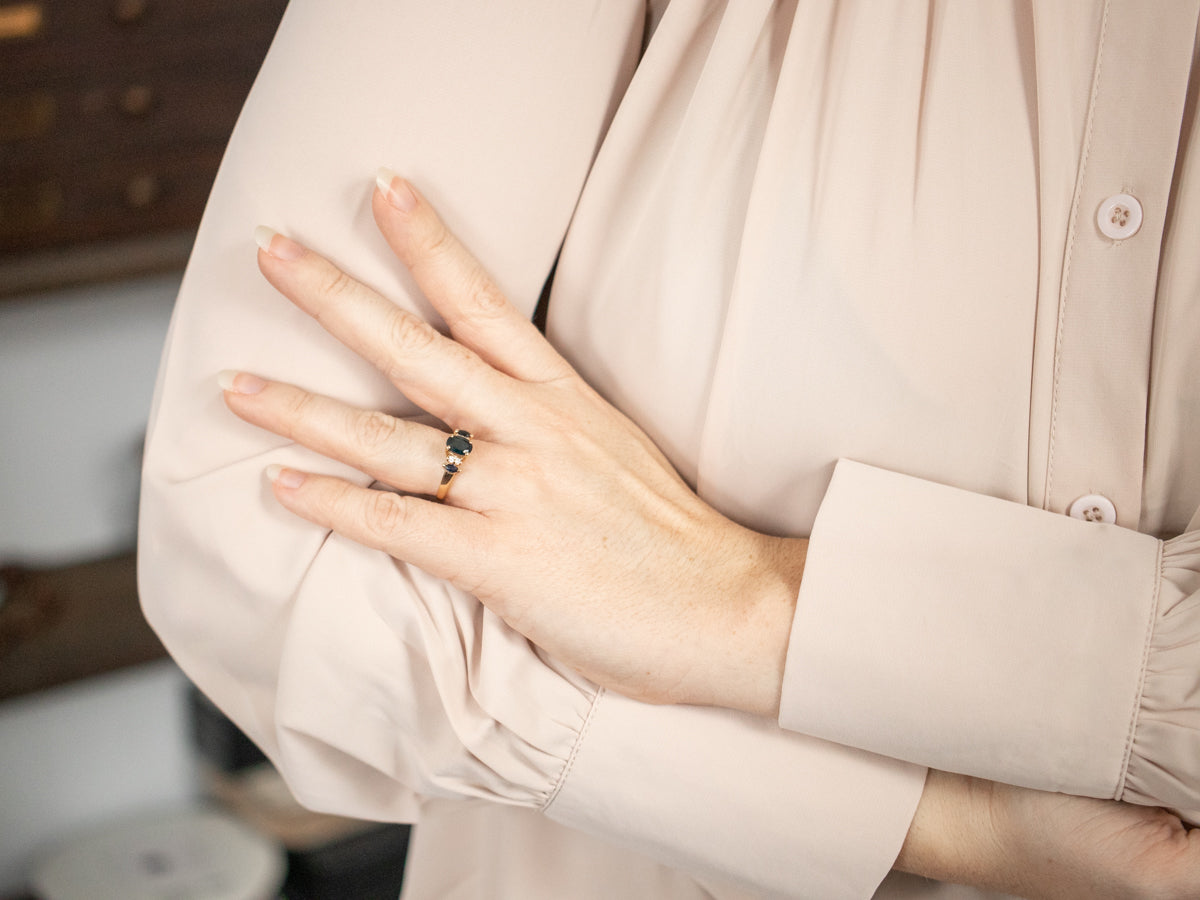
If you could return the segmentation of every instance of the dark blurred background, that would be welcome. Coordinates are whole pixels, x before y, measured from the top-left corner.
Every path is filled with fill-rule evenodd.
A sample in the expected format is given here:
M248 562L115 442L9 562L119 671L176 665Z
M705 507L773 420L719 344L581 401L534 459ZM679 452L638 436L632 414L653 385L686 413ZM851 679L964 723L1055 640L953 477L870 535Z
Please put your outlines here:
M73 857L103 835L116 876L179 883L192 876L172 854L189 855L192 868L209 864L185 845L139 846L159 816L172 816L174 835L211 826L199 813L214 808L249 826L290 865L291 879L281 892L291 899L395 897L407 832L312 816L295 807L273 771L220 715L192 691L140 618L133 574L139 456L160 351L183 268L228 136L286 5L286 0L0 0L0 898L29 897L38 874L53 870L63 886ZM101 872L82 896L106 897ZM228 895L214 887L203 897L239 896L227 871ZM69 886L55 889L45 900L72 900Z

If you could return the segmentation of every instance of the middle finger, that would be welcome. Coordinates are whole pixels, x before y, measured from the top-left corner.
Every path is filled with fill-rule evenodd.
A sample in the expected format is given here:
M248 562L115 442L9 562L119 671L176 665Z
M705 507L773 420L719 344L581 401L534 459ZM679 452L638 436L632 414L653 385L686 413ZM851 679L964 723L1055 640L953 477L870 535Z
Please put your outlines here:
M435 495L442 473L440 467L445 459L446 433L424 424L390 416L382 412L362 409L284 383L268 381L253 374L223 371L220 378L228 407L242 419L299 443L325 456L346 463L378 481L409 493ZM453 498L457 505L470 505L472 478L468 475L474 460L455 478Z
M472 431L480 430L485 411L494 422L494 410L508 408L515 382L483 361L476 353L439 333L432 326L341 271L331 262L289 238L262 227L255 232L262 251L259 255L260 269L273 286L320 323L333 336L374 365L413 402L443 420Z

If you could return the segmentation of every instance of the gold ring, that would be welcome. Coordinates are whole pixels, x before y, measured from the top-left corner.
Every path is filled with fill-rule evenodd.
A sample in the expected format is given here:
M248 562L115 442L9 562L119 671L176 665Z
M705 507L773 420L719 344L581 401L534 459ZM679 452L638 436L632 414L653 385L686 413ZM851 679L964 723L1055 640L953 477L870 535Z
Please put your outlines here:
M443 472L440 484L437 490L436 499L440 502L444 501L452 482L461 469L464 460L473 451L472 437L471 433L461 429L448 436L445 446L446 456L442 468Z

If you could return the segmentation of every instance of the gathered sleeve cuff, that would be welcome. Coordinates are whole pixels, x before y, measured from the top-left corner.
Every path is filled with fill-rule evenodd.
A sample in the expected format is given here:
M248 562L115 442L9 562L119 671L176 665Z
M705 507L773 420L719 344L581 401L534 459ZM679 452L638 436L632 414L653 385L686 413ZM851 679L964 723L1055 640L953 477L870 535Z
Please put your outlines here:
M1148 805L1167 805L1192 823L1200 822L1200 532L1190 532L1165 542L1162 557L1157 616L1148 651L1142 692L1121 799Z
M422 571L305 524L289 523L264 541L257 517L231 518L230 498L260 494L261 463L253 460L175 489L173 500L188 507L188 517L166 515L155 501L143 516L150 537L143 541L142 593L152 598L151 618L182 668L266 750L298 799L309 808L381 821L415 821L420 796L471 797L538 808L544 805L560 779L595 697L596 687L538 655L526 641L468 595ZM194 547L210 535L189 533L196 525L206 531L220 521L223 547L216 558L172 553L170 568L160 566L159 546ZM254 564L254 594L229 579L230 564Z
M1091 523L844 460L839 462L814 526L786 663L780 721L788 729L937 768L1028 787L1171 807L1200 822L1200 614L1197 603L1200 538L1192 534L1167 542L1113 525Z

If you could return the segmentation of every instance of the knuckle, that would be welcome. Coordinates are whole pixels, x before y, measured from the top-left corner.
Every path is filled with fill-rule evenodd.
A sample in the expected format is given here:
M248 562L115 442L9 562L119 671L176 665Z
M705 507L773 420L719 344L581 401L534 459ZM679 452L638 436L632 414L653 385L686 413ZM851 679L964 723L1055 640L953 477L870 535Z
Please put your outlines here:
M339 299L349 294L352 290L355 283L351 277L339 269L331 266L330 270L325 275L321 282L320 289L322 294L331 299Z
M309 418L314 402L314 396L304 391L295 391L286 401L285 411L288 420L294 424L301 424Z
M380 411L370 411L356 415L354 423L354 435L358 447L367 452L375 451L385 446L393 440L397 432L398 423L395 418Z
M476 267L468 282L466 294L469 299L470 306L475 312L486 315L493 315L507 311L508 301L491 279L482 269Z
M383 545L392 540L404 530L408 517L408 509L402 497L387 491L372 491L373 495L365 506L363 526L375 545Z
M419 245L419 251L421 255L431 258L441 257L451 253L456 243L455 237L441 220L437 219L430 227Z
M389 341L392 346L404 354L423 351L431 347L437 339L437 333L429 324L418 318L398 310L396 315L391 319Z

